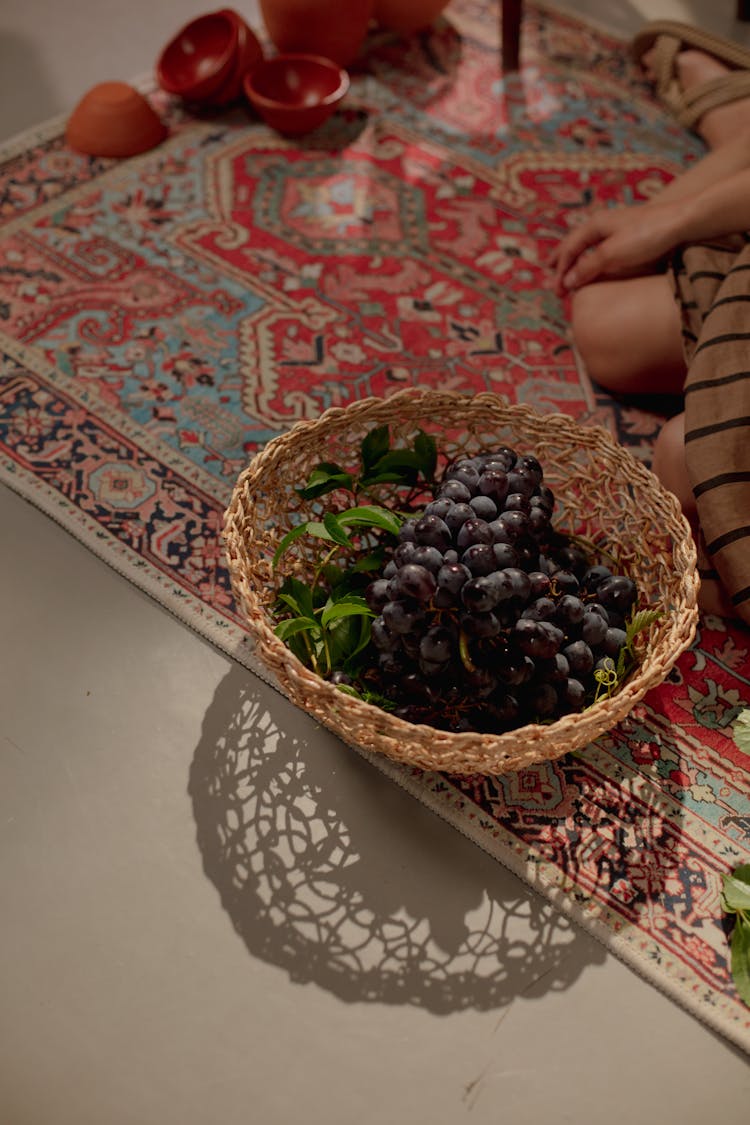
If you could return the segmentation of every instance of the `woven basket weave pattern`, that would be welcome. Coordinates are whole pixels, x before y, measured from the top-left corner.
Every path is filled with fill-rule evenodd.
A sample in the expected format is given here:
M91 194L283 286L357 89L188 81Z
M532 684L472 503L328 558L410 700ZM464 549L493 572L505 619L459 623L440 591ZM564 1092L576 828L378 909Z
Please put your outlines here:
M696 628L698 582L694 542L676 500L660 486L656 478L601 428L581 426L563 414L543 414L488 393L471 397L451 392L406 390L386 399L365 399L345 408L331 408L313 422L303 422L267 445L239 477L225 519L225 544L235 598L244 613L259 656L291 699L348 742L421 768L450 772L498 774L555 758L582 747L616 725L648 691L664 679L681 653L692 643ZM361 440L373 427L389 424L393 445L411 443L418 429L434 435L440 454L439 470L458 457L505 445L537 456L556 499L554 523L561 530L603 542L617 560L618 570L633 577L639 588L639 605L662 610L662 616L639 641L639 669L617 693L582 712L545 725L532 724L504 734L454 733L412 724L343 693L305 667L273 633L276 591L287 574L309 575L320 546L299 538L274 571L270 561L283 534L302 520L319 517L323 508L347 508L352 502L350 494L334 493L318 501L304 502L295 491L320 461L331 461L356 472ZM385 486L377 499L386 507L394 497Z

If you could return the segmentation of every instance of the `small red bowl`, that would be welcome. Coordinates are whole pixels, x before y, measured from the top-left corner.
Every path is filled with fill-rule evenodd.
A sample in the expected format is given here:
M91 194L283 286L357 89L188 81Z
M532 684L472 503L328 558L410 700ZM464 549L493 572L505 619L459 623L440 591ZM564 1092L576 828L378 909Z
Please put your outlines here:
M73 149L87 155L120 158L132 156L149 150L157 145L166 137L168 130L146 98L132 86L124 82L110 81L97 84L86 93L76 106L66 124L66 140Z
M284 53L261 61L245 75L244 90L249 101L262 118L275 130L287 136L300 136L315 129L328 119L349 88L350 80L347 71L332 61L323 57L298 53Z
M238 44L238 26L233 12L223 9L199 17L188 23L165 47L157 60L156 74L159 85L168 92L195 103L207 100L218 91L231 75L235 64Z
M250 69L263 59L264 55L261 43L251 28L239 14L231 9L223 9L219 14L226 15L235 22L238 34L237 46L232 66L227 78L214 94L204 100L204 104L214 107L225 107L238 100L242 95L244 77Z

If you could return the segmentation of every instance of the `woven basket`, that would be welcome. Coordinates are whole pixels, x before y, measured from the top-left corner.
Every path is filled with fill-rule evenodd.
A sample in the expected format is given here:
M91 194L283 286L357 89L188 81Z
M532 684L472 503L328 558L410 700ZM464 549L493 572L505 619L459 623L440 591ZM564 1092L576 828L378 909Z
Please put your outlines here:
M640 462L616 444L602 428L581 426L563 414L543 414L488 393L475 396L410 388L386 399L368 398L344 408L331 408L314 421L301 422L267 445L238 478L225 519L225 543L235 599L244 614L259 657L290 699L347 742L413 766L453 773L499 774L558 757L587 745L622 720L647 691L663 681L681 653L691 645L696 630L698 580L694 542L676 500ZM580 713L568 715L550 724L530 724L504 734L452 733L408 722L346 694L305 667L273 633L273 607L278 587L288 573L305 574L315 555L304 556L305 535L283 556L276 572L270 563L282 535L302 520L320 517L321 501L302 501L293 489L305 483L311 469L320 461L334 462L357 472L360 441L373 426L390 425L392 445L410 443L420 427L435 438L441 458L437 471L458 456L506 445L537 456L556 498L555 525L561 530L605 542L619 569L637 581L640 605L662 610L662 616L641 637L638 669L618 691ZM351 495L334 493L324 498L326 506L350 507ZM379 502L387 507L391 499L385 486Z

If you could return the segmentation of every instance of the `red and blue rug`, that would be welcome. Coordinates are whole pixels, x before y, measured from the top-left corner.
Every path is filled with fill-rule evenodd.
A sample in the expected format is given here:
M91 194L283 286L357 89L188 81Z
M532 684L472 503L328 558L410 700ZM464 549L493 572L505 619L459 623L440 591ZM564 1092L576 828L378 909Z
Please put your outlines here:
M500 76L495 0L456 0L433 30L407 40L373 35L353 72L351 91L333 119L303 141L284 141L240 107L212 118L191 116L160 94L153 99L170 124L170 139L145 156L123 162L88 159L67 149L59 121L6 145L0 169L0 479L59 522L109 564L242 664L257 671L232 599L219 536L235 479L258 448L296 421L367 395L386 395L409 384L494 393L603 426L646 462L663 416L658 405L618 403L589 382L570 345L566 308L552 292L547 256L577 212L590 205L644 200L701 153L700 144L666 117L633 67L622 42L551 9L525 4L521 74ZM750 1012L736 995L729 968L728 925L720 904L721 874L750 859L749 760L732 739L732 723L750 700L750 636L745 628L705 617L692 650L625 724L578 755L500 778L456 778L401 769L382 758L374 763L521 877L674 999L746 1051L750 1051Z

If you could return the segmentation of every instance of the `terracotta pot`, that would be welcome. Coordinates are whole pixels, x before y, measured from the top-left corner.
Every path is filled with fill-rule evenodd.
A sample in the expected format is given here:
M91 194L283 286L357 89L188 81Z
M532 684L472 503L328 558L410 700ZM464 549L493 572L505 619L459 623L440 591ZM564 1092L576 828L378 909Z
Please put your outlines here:
M449 0L374 0L373 15L377 23L387 29L406 35L428 27L448 5Z
M332 60L342 66L348 66L355 58L364 40L372 13L373 0L260 0L260 9L267 32L277 49L283 53L302 53L318 55Z

